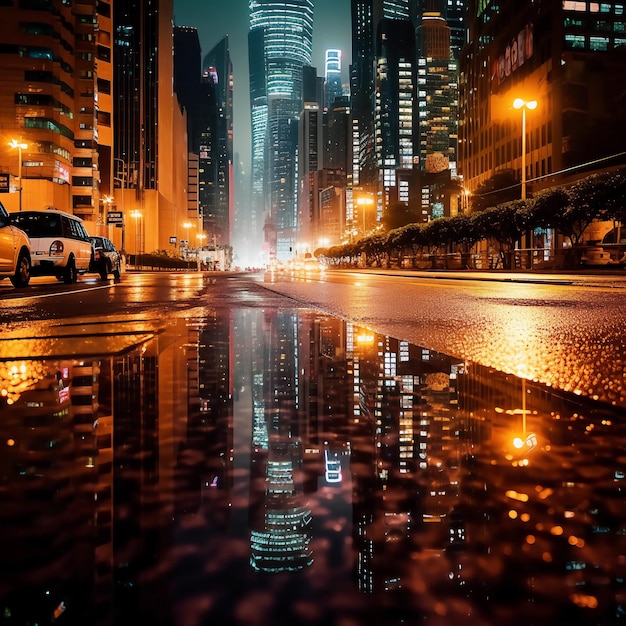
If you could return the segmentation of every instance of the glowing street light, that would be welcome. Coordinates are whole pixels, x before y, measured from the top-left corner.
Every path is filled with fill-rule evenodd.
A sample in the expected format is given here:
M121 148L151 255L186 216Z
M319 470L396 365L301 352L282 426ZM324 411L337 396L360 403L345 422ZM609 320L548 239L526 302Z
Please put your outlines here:
M203 242L207 237L208 236L204 233L197 233L198 245L197 264L197 268L199 272L201 268L201 259L200 250L201 252L203 246Z
M190 221L185 221L182 225L185 230L185 242L186 240L184 258L188 258L189 246L189 230L193 225Z
M18 148L18 182L19 204L19 211L22 212L22 150L28 149L28 144L24 142L12 139L9 144L11 148Z
M513 108L522 110L522 164L521 187L521 199L526 201L526 110L534 110L538 105L536 100L526 101L520 98L516 98L513 103Z
M374 206L375 202L373 198L369 196L359 196L356 200L357 205L362 214L363 228L363 236L365 236L366 230L366 209Z

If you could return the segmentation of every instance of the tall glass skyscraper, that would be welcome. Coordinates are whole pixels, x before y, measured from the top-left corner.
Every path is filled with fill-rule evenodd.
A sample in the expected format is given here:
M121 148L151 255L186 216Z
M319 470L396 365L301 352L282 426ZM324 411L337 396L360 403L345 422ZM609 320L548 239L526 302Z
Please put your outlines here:
M250 0L250 38L257 43L256 52L262 52L263 63L260 69L260 59L255 60L254 76L251 72L252 132L253 188L265 189L267 194L264 224L266 254L268 258L288 259L294 249L297 223L297 121L303 106L302 93L302 67L312 63L313 0ZM261 171L258 160L260 154L264 154L264 166ZM257 78L264 73L263 85ZM262 175L265 183L258 180ZM266 145L260 148L260 142Z
M374 11L373 0L351 0L352 46L352 64L350 68L350 80L352 123L352 180L354 186L365 185L373 187L376 182L376 169L374 143L374 121L372 101L374 96L375 84L374 61L375 57L374 22Z
M417 116L417 84L415 46L415 32L412 21L383 19L378 25L377 48L377 67L375 130L376 135L376 153L379 177L379 200L378 211L380 216L393 201L405 201L400 192L396 175L397 170L411 170L419 164Z
M341 73L341 50L335 49L326 50L325 65L324 105L326 110L330 110L335 99L341 97L343 92L342 88Z
M212 197L208 203L201 201L203 229L209 237L213 239L213 244L230 245L234 209L232 188L233 142L233 68L230 55L228 35L226 36L205 56L202 63L203 79L212 83L217 97L218 108L217 125L215 129L214 155L212 160L215 168L208 186L212 189ZM202 165L203 158L201 153L201 173L209 173Z
M425 12L417 30L418 54L418 90L420 137L420 154L421 168L429 172L439 172L451 169L452 176L456 175L457 120L458 104L457 81L457 63L451 55L451 30L440 12Z

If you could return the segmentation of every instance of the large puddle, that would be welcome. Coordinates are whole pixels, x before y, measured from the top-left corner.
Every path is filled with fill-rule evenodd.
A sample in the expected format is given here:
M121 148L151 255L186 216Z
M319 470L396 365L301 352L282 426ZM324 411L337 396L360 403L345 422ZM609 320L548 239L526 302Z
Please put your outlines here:
M37 355L0 361L0 529L0 615L4 624L88 624L345 626L407 624L485 625L620 624L626 622L626 429L618 411L552 393L550 389L351 325L343 320L306 310L216 309L206 317L175 321L162 333L132 335L123 353L93 355L93 346L81 346L85 356L65 356L67 337L49 341L45 359Z

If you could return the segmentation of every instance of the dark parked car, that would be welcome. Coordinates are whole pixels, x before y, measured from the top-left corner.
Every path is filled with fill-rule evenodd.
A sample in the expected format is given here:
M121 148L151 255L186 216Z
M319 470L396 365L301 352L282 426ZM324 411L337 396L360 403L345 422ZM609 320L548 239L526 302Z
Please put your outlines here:
M92 243L93 251L93 258L90 267L90 272L94 272L99 274L102 280L106 280L109 274L113 274L114 280L120 280L121 274L121 256L113 243L108 238L100 236L91 236L90 239Z

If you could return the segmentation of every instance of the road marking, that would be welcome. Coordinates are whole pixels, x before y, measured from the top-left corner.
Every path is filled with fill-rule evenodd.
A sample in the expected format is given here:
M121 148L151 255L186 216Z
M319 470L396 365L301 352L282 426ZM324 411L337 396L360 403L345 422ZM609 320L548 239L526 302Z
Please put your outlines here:
M4 300L0 298L0 306L11 303L13 303L17 300L32 299L38 299L50 297L58 297L64 295L68 295L96 290L105 289L117 286L117 282L112 284L95 286L77 289L70 291L55 292L43 294L22 295Z

